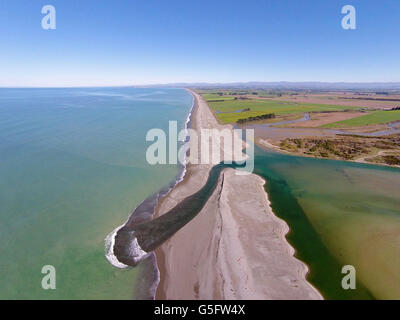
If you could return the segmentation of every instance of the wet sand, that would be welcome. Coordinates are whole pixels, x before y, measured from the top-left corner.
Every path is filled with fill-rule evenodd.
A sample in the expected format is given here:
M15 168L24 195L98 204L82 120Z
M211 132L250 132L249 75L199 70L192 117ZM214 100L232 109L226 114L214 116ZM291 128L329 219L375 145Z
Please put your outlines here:
M217 187L199 214L156 251L157 261L161 277L156 296L157 299L322 299L321 295L304 279L307 272L306 265L293 257L294 251L285 239L285 235L289 230L287 224L273 214L263 187L264 181L256 175L236 175L234 169L224 169L219 178ZM206 183L212 164L202 165L188 164L185 178L160 201L156 209L156 216L160 216L188 196L196 192ZM202 128L233 129L230 125L220 125L202 98L192 91L196 99L191 128L198 131ZM231 157L238 161L237 156Z

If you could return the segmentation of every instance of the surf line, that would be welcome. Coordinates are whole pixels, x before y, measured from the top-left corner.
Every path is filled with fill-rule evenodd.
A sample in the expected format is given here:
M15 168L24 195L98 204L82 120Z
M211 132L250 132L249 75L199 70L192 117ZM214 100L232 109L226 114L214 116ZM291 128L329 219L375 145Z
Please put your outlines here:
M154 214L154 212L159 200L164 197L179 183L183 180L186 173L187 157L186 153L184 160L180 167L176 178L174 182L169 184L169 185L158 192L150 196L140 203L130 215L126 222L113 230L105 239L105 255L108 261L114 266L118 268L126 268L129 266L119 261L114 251L115 241L118 231L128 225L140 224L151 220ZM148 257L148 253L142 250L135 239L133 239L130 245L131 254L133 260L141 261ZM192 95L192 104L184 125L184 130L187 130L191 127L192 117L195 107L195 100Z
M206 183L199 191L192 195L187 197L166 213L159 217L150 221L146 221L141 223L133 223L128 221L125 225L116 231L114 239L113 251L118 262L124 265L134 267L142 261L153 251L171 237L179 230L193 219L202 209L218 185L218 180L223 169L228 167L233 168L242 168L246 164L238 164L234 162L230 164L221 163L213 167L210 172Z

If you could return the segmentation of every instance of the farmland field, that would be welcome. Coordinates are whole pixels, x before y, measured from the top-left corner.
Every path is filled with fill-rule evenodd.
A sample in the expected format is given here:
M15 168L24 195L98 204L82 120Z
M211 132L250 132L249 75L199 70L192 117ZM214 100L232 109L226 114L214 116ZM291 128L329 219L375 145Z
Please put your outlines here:
M205 93L207 94L203 94L203 98L208 101L218 100L222 101L226 100L233 101L234 99L234 97L233 96L225 95L221 95L214 93Z
M215 102L210 102L208 103L212 110L216 111L219 120L224 123L230 123L235 122L240 119L262 115L268 113L273 113L277 115L283 115L310 112L333 111L354 110L359 108L355 107L320 104L315 104L297 103L280 101L262 100L254 100L251 99L247 100L238 100ZM250 109L250 111L244 112L237 112L244 109ZM217 113L222 112L224 113Z
M353 127L371 125L387 123L393 121L400 120L400 111L396 110L392 111L378 111L367 114L363 116L337 122L327 124L322 127L326 128L334 128L349 127Z

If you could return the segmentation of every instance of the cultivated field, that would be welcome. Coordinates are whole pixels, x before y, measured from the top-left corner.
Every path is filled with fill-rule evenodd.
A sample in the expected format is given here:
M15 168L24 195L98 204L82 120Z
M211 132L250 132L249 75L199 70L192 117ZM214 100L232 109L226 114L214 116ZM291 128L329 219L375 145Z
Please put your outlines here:
M390 109L394 107L400 106L400 95L396 94L388 94L382 95L371 92L365 93L341 92L328 92L326 93L300 93L296 94L290 93L284 93L278 97L271 97L271 99L278 101L282 100L287 101L301 103L324 104L347 105L364 108Z
M400 109L395 111L378 111L367 114L363 116L358 117L341 121L330 123L323 125L324 128L340 128L357 127L371 125L382 124L400 120Z
M306 112L310 115L310 120L300 121L271 126L254 126L256 133L256 139L259 144L295 154L325 158L379 163L391 165L400 165L400 154L399 135L376 137L369 137L332 134L330 128L343 129L349 133L372 132L390 130L388 123L400 120L400 110L389 110L400 106L400 95L394 94L340 92L334 93L330 92L322 93L275 92L266 90L214 90L201 90L202 95L221 123L237 123L241 119L246 119L245 126L250 127L254 124L270 123L301 119ZM273 115L269 119L267 115Z
M214 112L215 111L218 119L223 123L232 123L236 122L240 119L244 119L250 117L259 116L268 113L273 113L277 115L300 114L310 112L333 111L355 110L357 107L347 106L342 106L319 104L303 104L287 102L263 100L234 100L217 102L208 100L208 103ZM243 110L247 110L250 109L249 111L240 111Z

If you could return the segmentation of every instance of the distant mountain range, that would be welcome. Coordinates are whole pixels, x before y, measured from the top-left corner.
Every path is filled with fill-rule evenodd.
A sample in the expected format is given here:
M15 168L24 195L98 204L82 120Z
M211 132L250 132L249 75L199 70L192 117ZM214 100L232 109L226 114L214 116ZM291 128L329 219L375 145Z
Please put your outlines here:
M312 90L355 90L359 89L366 90L400 90L400 82L378 82L374 83L372 82L368 83L356 82L352 83L348 82L287 82L283 81L281 82L245 82L223 83L181 83L161 84L153 85L133 86L136 87L164 87L169 88L176 87L199 88L241 88L274 89L282 89L305 90L309 89Z

